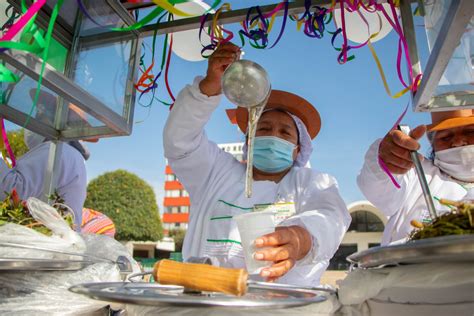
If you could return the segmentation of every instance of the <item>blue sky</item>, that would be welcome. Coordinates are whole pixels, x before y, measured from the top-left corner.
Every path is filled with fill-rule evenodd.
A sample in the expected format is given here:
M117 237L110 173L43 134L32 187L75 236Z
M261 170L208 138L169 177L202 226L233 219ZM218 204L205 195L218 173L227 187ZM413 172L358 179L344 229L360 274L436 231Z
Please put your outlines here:
M329 35L322 39L313 39L296 30L296 23L289 21L281 41L272 49L258 50L246 45L244 58L257 62L265 68L269 74L273 88L285 90L298 94L310 101L318 110L322 118L322 130L314 142L314 150L311 160L312 167L331 174L337 178L343 199L348 203L365 199L356 184L356 177L362 165L365 152L375 139L384 135L391 127L410 100L408 94L398 99L392 99L385 92L374 61L368 49L364 47L355 51L356 59L341 66L337 62L337 52L332 48ZM135 112L135 121L146 120L134 125L132 136L103 139L98 143L89 145L92 154L87 164L88 178L91 179L105 172L121 168L128 170L143 178L154 187L161 210L163 195L165 160L163 156L162 132L168 113L168 108L155 102L148 115L148 110L137 104ZM234 107L225 97L206 127L209 138L218 143L243 141L243 135L227 119L225 109ZM170 85L175 95L197 75L205 74L207 62L188 62L173 54L170 71ZM396 58L398 38L393 30L389 35L374 45L385 70L392 91L399 91L402 87L396 74ZM427 113L414 113L410 108L403 122L413 127L430 121ZM422 61L426 63L427 55L426 39L421 19L415 21ZM256 2L250 1L238 1L234 8L249 6ZM160 98L167 98L165 88L161 80L159 91ZM157 52L161 50L163 38L157 42ZM424 142L423 154L428 150L427 142ZM233 25L229 28L235 31L239 25ZM270 39L276 39L276 28ZM275 3L271 1L261 1L261 4Z
M343 65L338 64L336 51L332 48L328 34L322 39L313 39L296 30L296 22L288 21L284 35L280 42L272 49L258 50L246 45L244 58L257 62L265 68L269 74L273 88L290 91L308 99L318 110L322 118L322 129L315 141L311 163L314 168L334 175L338 180L342 197L348 203L365 199L356 184L356 177L362 165L365 152L375 139L383 136L391 127L411 99L408 94L398 99L392 99L385 92L373 58L366 47L354 51L356 59ZM169 110L164 106L156 102L149 111L137 104L135 110L135 121L146 120L135 125L131 136L102 139L96 144L88 144L92 156L87 162L88 180L92 179L103 173L119 169L125 169L145 179L155 189L160 210L162 209L165 161L162 144L162 132ZM224 99L205 128L209 138L218 143L243 141L243 136L227 119L225 109L235 107L228 101ZM384 68L392 92L403 89L396 75L396 59L398 38L393 30L389 35L374 45ZM188 62L173 54L170 71L170 85L175 95L197 75L205 74L207 62ZM416 18L415 23L422 64L426 63L428 53L422 19ZM413 127L430 122L429 114L412 112L411 106L403 122ZM256 1L230 1L234 8L254 5ZM167 99L166 90L162 79L159 83L159 97ZM161 60L162 36L157 42L157 61ZM271 41L275 40L278 30L278 22L271 36ZM422 154L428 151L427 141L423 141ZM259 1L259 4L275 3L275 1ZM231 29L235 31L239 25L232 25ZM151 43L151 37L146 41Z

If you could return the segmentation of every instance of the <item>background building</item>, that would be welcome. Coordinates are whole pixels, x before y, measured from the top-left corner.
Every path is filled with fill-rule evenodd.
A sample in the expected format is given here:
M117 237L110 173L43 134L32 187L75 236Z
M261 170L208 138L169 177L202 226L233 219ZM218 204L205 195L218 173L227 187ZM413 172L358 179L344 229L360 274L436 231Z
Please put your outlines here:
M244 143L243 142L239 142L237 143L230 143L218 144L218 147L227 152L233 155L239 162L243 162L244 161L243 152L243 147Z
M189 220L190 202L189 194L184 188L184 187L179 181L171 168L167 162L165 169L165 174L163 210L162 221L165 235L167 235L171 229L187 229ZM243 155L242 148L244 143L226 143L224 144L218 144L218 147L231 154L239 161L243 161Z
M359 201L348 205L347 207L352 218L352 221L348 230L345 235L341 244L331 260L327 271L323 274L321 282L325 284L330 284L335 285L335 281L344 278L351 265L346 259L349 255L372 247L379 246L381 241L384 228L387 221L385 216L374 206L369 201Z
M190 200L188 192L187 192L179 181L169 165L166 165L165 170L164 196L162 221L165 235L172 229L186 229L189 221L189 216Z
M368 249L372 247L379 246L381 241L383 232L386 222L386 218L377 208L367 201L358 201L347 206L352 218L352 221L348 230L337 252L331 261L329 268L331 270L347 270L350 264L347 262L346 257L353 253Z

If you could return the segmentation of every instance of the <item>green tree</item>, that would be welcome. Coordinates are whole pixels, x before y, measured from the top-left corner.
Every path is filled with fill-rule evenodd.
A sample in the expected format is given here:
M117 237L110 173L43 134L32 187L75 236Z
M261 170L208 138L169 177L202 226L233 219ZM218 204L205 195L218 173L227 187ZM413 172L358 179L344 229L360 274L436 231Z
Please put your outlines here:
M15 130L7 132L8 141L9 141L11 147L16 159L20 158L23 155L28 151L28 147L26 145L24 141L24 129L17 129L19 130Z
M173 229L169 231L169 237L171 237L174 239L175 245L175 252L181 252L182 250L183 243L186 232L186 230L180 229Z
M118 170L106 173L92 180L88 185L85 207L102 212L111 218L116 227L116 239L126 241L131 240L144 241L149 240L156 241L162 238L163 231L154 192L151 186L137 176L124 170Z

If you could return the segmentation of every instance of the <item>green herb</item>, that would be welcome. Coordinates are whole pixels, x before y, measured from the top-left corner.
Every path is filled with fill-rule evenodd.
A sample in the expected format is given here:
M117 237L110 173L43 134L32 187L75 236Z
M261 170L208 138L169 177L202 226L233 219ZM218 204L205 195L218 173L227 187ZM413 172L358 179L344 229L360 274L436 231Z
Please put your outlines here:
M12 223L25 226L41 233L49 236L52 234L51 230L32 217L27 207L26 202L21 200L16 190L14 188L11 193L6 193L6 198L0 203L0 226L8 223ZM61 206L60 204L64 204L64 200L61 199L59 195L56 192L51 198L53 205L59 205L56 208L61 217L63 217L70 226L73 227L73 217L68 211L66 207Z
M422 224L418 222L412 223L412 225L418 228L413 230L409 238L411 240L416 240L437 237L451 235L455 235L474 234L474 203L458 202L442 199L440 199L440 203L455 208L450 212L437 217L432 223L426 224Z

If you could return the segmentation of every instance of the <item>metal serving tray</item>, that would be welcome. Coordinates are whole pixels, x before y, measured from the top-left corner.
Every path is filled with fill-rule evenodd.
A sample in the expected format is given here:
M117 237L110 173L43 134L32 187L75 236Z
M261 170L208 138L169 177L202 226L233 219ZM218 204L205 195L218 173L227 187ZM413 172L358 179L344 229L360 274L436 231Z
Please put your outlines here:
M218 293L204 292L200 294L187 294L183 293L183 287L171 285L162 285L155 283L105 282L107 283L89 283L72 286L69 290L75 293L82 294L95 299L114 302L157 306L162 305L166 305L202 307L222 307L245 308L281 308L301 306L325 301L326 297L315 291L305 289L287 288L261 289L250 286L246 295L239 297Z
M426 239L422 240L410 241L405 244L398 245L374 247L351 255L346 260L362 268L371 268L392 265L441 262L459 262L474 261L474 235L456 235L454 236L446 236Z
M86 267L95 263L96 262L85 260L65 260L43 259L17 258L0 258L0 273L10 271L73 271L82 269Z

